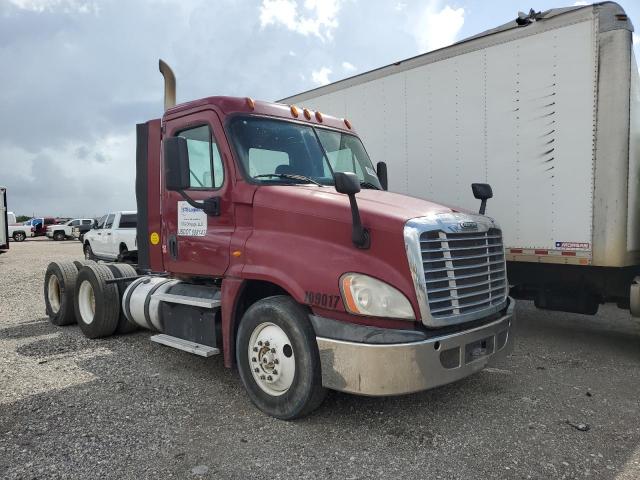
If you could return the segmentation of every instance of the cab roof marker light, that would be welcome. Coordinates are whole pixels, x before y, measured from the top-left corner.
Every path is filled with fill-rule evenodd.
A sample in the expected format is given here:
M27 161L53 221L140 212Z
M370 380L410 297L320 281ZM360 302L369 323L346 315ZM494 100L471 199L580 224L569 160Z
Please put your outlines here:
M290 110L293 117L298 118L299 114L299 110L298 109L295 105L291 105Z
M250 110L254 110L255 108L255 101L250 97L246 97L246 103L248 107Z
M311 118L311 113L308 108L304 108L303 111L304 115L307 120L310 120Z
M323 121L323 117L321 113L322 112L316 111L315 114L316 120L320 123L324 122Z
M346 119L343 119L345 126L349 129L353 128L352 127L351 124L349 120L345 118Z

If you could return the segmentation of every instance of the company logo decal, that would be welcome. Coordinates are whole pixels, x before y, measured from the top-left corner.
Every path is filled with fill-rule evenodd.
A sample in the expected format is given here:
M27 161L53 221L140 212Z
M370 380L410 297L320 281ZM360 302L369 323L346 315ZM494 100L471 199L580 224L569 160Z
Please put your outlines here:
M590 243L582 242L560 242L556 241L555 245L557 249L566 249L585 250L589 250L590 248Z

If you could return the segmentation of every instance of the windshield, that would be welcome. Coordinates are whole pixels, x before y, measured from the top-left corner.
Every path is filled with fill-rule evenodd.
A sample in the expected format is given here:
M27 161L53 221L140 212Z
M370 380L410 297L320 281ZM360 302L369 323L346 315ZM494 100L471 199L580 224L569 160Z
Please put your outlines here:
M231 136L237 153L246 173L258 182L265 183L310 183L315 182L325 185L334 185L333 172L354 172L364 187L381 189L375 170L360 140L356 136L336 131L286 121L256 117L235 117L230 123ZM286 176L297 176L297 178L286 178Z

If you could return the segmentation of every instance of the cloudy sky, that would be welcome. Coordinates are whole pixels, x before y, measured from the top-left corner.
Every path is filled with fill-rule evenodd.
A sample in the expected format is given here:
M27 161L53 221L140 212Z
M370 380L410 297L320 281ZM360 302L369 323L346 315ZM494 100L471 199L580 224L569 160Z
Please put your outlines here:
M95 216L111 210L136 208L134 192L135 124L162 115L162 79L157 70L157 59L163 57L173 68L178 78L178 102L211 95L234 95L273 100L435 49L514 19L518 12L572 5L575 1L523 0L170 0L128 1L106 0L0 0L0 184L9 187L9 209L25 215ZM640 6L638 0L620 0L630 17L640 26Z

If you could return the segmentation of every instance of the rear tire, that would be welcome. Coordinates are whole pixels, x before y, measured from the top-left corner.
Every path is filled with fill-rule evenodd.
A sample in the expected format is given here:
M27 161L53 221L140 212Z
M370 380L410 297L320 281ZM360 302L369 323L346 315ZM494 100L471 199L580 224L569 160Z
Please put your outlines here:
M118 334L124 334L133 332L139 329L137 324L131 322L127 319L122 307L122 299L125 291L129 283L121 282L117 282L119 305L120 305L118 323L115 333ZM105 265L111 270L114 278L133 277L138 275L135 269L131 265L115 263L110 263Z
M53 236L53 240L57 241L61 241L65 240L66 236L64 233L65 232L61 232L57 231L59 232L54 232Z
M77 270L73 262L66 261L60 262L53 262L48 265L45 275L44 284L44 295L46 308L46 312L49 317L51 323L58 326L68 325L76 322L74 306L74 299L77 277Z
M86 243L83 248L85 260L91 260L95 262L96 258L89 243Z
M26 234L23 232L15 232L13 235L13 237L14 241L19 242L23 242L26 238Z
M236 339L236 358L241 379L252 402L261 410L271 416L285 420L297 419L309 414L321 404L326 395L326 389L322 386L321 367L315 333L308 318L308 312L289 296L273 296L258 301L247 310L240 323Z
M89 338L100 338L112 335L117 328L120 309L119 298L117 286L113 283L107 284L106 281L114 278L110 269L103 265L97 264L84 266L80 271L77 278L75 299L74 303L77 321L84 335Z
M73 262L77 270L80 271L84 266L91 265L95 265L96 263L95 261L91 260L74 260Z

